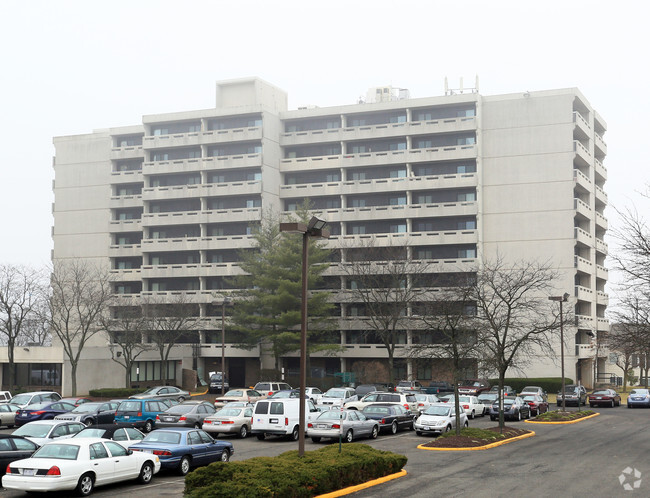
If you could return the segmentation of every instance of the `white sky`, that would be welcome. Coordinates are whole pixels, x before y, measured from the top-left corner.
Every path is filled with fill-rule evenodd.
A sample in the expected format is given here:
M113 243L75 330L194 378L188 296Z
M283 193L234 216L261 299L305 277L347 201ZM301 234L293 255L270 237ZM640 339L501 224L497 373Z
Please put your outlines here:
M54 136L88 133L95 129L141 123L141 115L215 107L215 81L256 75L289 92L289 108L310 104L322 106L352 103L370 87L387 84L410 89L412 98L443 95L445 75L453 87L462 76L469 87L478 73L483 95L572 87L578 87L608 123L607 190L612 205L629 205L648 181L647 138L650 101L648 94L649 2L482 0L449 1L365 0L316 2L308 1L169 1L165 0L59 1L1 0L0 5L0 149L3 155L0 164L0 263L21 263L38 266L48 263L51 246L52 161ZM615 221L611 207L607 213L611 226Z

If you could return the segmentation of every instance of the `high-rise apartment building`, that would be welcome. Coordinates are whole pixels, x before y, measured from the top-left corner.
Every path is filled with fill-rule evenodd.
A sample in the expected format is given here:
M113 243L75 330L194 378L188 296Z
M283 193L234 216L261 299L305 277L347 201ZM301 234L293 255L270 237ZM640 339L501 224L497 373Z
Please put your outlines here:
M288 110L285 92L257 78L218 82L215 109L145 116L141 124L55 139L54 261L81 257L111 270L116 293L125 303L140 299L172 300L181 294L202 319L199 344L192 338L174 348L168 378L180 384L181 368L196 369L203 374L221 369L221 302L232 286L229 277L239 273L238 250L254 247L250 227L261 220L264 211L291 212L307 197L333 232L326 244L345 260L347 252L363 247L371 237L377 245L405 245L414 259L428 261L431 273L449 273L471 268L480 257L547 261L559 270L558 293L569 292L577 320L568 330L567 375L590 385L595 372L607 371L606 358L596 358L592 337L607 331L606 217L605 122L576 88L491 96L468 93L412 99L405 90L374 88L365 103ZM312 373L325 375L351 371L357 362L386 359L386 350L362 329L354 318L363 312L353 304L340 301L340 342L343 352L335 356L315 354L311 360ZM106 337L97 336L85 351L79 388L122 385L124 375L106 376L114 368ZM225 345L230 385L247 385L257 380L261 368L271 368L271 357L262 350L237 349L227 336ZM432 368L399 356L415 336L405 329L398 352L397 376L429 380ZM132 373L133 383L150 384L164 377L155 352L143 353ZM539 357L526 368L527 376L560 376L556 358ZM328 288L346 290L346 276L335 262L326 275ZM298 367L297 353L283 359L287 372Z

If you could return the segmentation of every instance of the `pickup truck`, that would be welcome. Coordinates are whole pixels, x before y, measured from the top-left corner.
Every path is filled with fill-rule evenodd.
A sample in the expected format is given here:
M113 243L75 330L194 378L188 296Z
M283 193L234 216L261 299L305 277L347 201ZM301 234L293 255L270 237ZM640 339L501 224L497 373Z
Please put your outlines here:
M459 394L466 395L472 395L477 396L482 393L490 390L490 385L488 381L484 379L468 379L459 383L458 390Z

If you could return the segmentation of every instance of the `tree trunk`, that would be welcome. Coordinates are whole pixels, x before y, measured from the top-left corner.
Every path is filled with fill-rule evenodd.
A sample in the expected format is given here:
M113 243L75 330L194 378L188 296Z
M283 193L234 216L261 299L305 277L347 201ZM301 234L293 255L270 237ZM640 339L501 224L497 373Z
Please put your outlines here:
M389 383L394 386L395 386L394 372L394 358L393 351L389 348L387 348L388 353L389 373Z
M8 375L6 380L5 385L8 385L8 390L14 392L15 376L15 368L14 355L15 341L11 338L7 343L8 365L7 372L8 370Z
M125 371L125 388L130 388L131 377L132 363L125 360L125 365L124 363Z
M455 410L456 424L456 435L461 435L460 412L460 406L459 399L458 384L460 380L458 374L459 369L456 361L454 361L454 370L453 375L454 397Z
M77 395L77 381L76 377L77 373L77 363L75 362L71 362L71 396L74 397Z
M501 371L499 373L499 388L498 392L499 414L499 425L500 433L503 434L505 425L504 408L503 398L504 398L503 394L503 390L505 379L505 372Z

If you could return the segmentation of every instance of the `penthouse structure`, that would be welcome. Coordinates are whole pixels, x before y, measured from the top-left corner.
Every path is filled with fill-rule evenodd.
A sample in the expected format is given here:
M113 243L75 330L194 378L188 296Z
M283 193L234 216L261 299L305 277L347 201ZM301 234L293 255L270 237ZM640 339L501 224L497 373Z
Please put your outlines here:
M197 370L202 378L221 368L222 297L232 290L232 276L239 274L238 251L255 247L251 231L267 209L289 214L308 197L321 218L328 221L332 236L324 243L337 255L325 278L336 302L341 354L313 354L310 375L323 376L352 371L356 363L387 359L386 349L362 325L363 308L342 297L351 281L338 264L373 238L374 245L404 245L413 259L427 261L433 275L470 270L480 257L550 261L560 272L558 293L569 292L577 321L568 328L567 375L591 386L596 372L607 372L606 360L597 354L593 338L608 330L606 282L606 167L605 122L576 88L491 96L471 92L412 99L406 91L385 87L370 90L364 102L325 108L311 107L287 110L287 93L258 78L218 82L215 108L144 116L141 124L55 138L53 261L81 258L106 267L113 275L115 292L124 303L139 299L175 300L180 294L202 320L198 341L193 334L173 348L168 373L162 372L155 352L145 352L134 366L131 377L133 384L182 383L182 370ZM78 389L123 385L123 374L107 375L115 367L106 337L97 335L84 351ZM226 369L232 385L249 385L259 379L260 369L272 367L272 358L262 347L249 350L237 348L226 328ZM418 337L404 329L397 348L396 377L429 381L436 371L432 363L410 360L401 353ZM541 356L529 365L527 376L559 376L559 362ZM298 369L297 353L282 358L287 372Z

